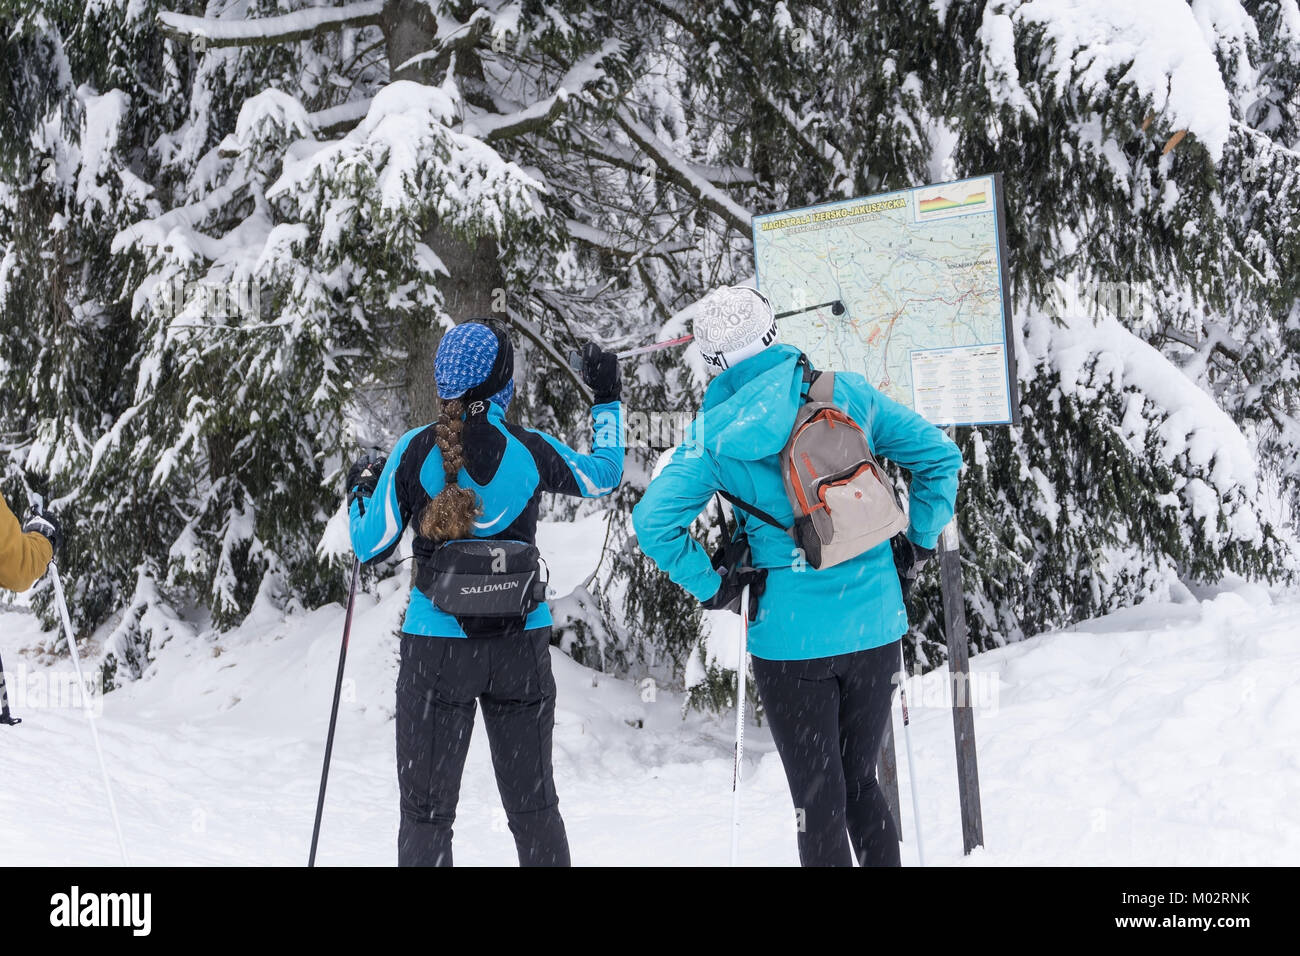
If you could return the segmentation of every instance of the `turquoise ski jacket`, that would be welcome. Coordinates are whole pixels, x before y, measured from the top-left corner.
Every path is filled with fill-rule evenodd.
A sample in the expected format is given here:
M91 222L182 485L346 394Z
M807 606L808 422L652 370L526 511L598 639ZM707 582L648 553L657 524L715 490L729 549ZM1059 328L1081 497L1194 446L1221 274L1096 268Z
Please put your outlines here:
M784 489L779 460L804 392L798 348L777 344L721 373L707 388L701 410L681 444L632 512L639 546L670 578L702 602L716 594L721 580L704 548L687 531L718 490L724 490L792 527L794 515ZM757 657L774 660L804 660L847 653L888 644L907 632L907 618L888 541L856 558L819 571L807 566L790 535L737 509L737 517L751 544L754 566L769 569L765 591L749 633L749 650ZM875 389L858 373L836 372L834 399L864 430L874 453L911 471L908 539L931 549L953 514L961 457L956 445L937 427Z
M592 407L593 437L591 454L582 454L547 434L507 422L502 407L489 401L486 414L468 417L463 435L466 463L458 472L457 483L476 492L483 512L474 522L474 537L535 542L541 495L546 492L594 499L612 493L621 482L624 462L622 406L616 401ZM354 500L349 506L350 534L354 552L364 563L384 558L396 548L405 529L445 487L444 470L433 424L406 433L393 448L371 498ZM457 618L439 608L422 592L413 588L402 632L418 636L461 638L467 637ZM527 630L552 625L549 606L543 603L526 618ZM435 544L416 534L413 545L417 562L430 558Z

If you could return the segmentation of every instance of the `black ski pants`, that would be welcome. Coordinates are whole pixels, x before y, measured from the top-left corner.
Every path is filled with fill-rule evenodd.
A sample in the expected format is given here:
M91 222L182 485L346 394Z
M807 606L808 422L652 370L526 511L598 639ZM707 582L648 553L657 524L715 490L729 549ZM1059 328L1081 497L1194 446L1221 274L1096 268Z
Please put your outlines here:
M524 631L517 627L496 635L463 639L403 635L397 691L396 743L401 815L397 858L400 866L452 866L452 830L477 704L481 703L500 796L522 866L569 866L570 854L552 775L552 738L556 692L549 657L550 627Z
M800 859L803 866L852 866L854 854L860 866L900 866L898 833L877 779L877 758L890 714L893 690L900 665L900 644L896 641L883 646L842 655L805 660L781 661L752 658L755 680L787 779L796 811Z

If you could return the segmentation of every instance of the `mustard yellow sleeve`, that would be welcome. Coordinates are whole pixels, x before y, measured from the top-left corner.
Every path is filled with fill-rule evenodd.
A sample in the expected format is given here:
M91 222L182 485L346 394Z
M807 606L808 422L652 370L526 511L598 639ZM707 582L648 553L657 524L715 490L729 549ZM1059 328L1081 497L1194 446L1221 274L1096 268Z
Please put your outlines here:
M27 590L44 574L52 557L52 544L43 535L34 532L25 534L21 531L21 525L4 500L0 496L0 588L17 591Z

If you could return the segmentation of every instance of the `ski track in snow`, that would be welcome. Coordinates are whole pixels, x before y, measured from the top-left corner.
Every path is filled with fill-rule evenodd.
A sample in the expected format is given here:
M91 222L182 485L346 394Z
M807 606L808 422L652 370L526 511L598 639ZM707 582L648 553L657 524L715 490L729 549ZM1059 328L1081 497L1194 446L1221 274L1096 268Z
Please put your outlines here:
M1300 702L1288 691L1299 661L1300 599L1274 604L1264 589L1243 584L1194 603L1150 603L972 658L986 847L962 860L951 715L943 699L943 671L909 684L927 863L976 865L1283 864L1300 859L1300 829L1291 807L1300 786ZM145 679L107 696L99 726L133 863L167 865L302 865L306 862L343 615L336 605L280 621L256 617L219 641L173 639ZM552 650L559 693L555 748L556 779L576 865L726 865L729 847L732 715L681 717L681 695L660 691L656 702L643 702L636 684L596 673ZM85 718L80 710L43 706L30 693L36 679L50 675L21 652L42 637L32 616L0 614L0 641L19 727L0 727L0 864L111 865L119 861ZM403 590L392 579L358 601L318 859L320 865L390 865L395 862L397 803L392 712ZM792 807L766 728L747 730L742 863L769 865L797 864ZM513 845L501 813L480 717L464 774L455 848L458 865L514 865ZM907 766L896 703L905 864L916 862Z

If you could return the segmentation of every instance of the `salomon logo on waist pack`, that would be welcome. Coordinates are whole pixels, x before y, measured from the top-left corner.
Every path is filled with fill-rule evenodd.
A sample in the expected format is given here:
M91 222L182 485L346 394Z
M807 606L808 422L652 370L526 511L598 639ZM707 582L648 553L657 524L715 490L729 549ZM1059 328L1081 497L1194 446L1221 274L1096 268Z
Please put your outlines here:
M460 588L460 594L467 595L505 591L517 588L522 584L519 580L473 586L464 586Z

